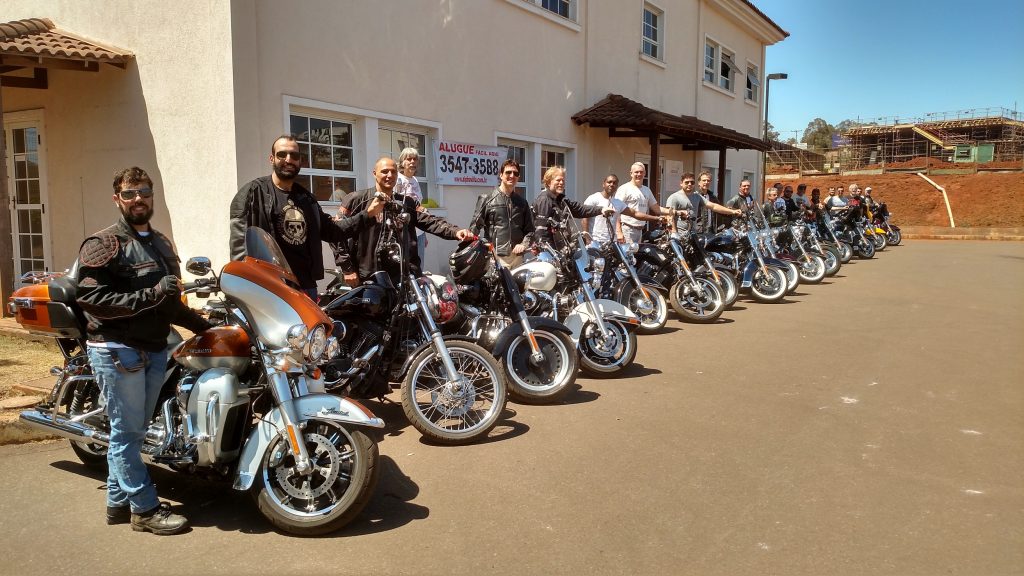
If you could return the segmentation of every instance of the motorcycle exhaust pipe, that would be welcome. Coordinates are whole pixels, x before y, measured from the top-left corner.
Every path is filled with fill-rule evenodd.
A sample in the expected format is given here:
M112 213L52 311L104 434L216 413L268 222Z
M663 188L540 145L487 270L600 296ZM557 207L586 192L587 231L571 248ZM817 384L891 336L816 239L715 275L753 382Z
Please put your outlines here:
M38 410L21 411L20 420L31 427L75 441L84 442L109 446L109 434L82 422L77 422L60 416L56 416ZM142 453L151 455L161 453L166 447L167 436L161 427L151 426L147 429L142 449Z

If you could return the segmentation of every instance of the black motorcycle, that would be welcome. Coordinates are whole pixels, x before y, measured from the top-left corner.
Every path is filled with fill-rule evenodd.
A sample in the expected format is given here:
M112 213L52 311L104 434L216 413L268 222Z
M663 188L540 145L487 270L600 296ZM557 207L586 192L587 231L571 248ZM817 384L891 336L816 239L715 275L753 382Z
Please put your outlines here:
M659 332L666 324L668 316L668 306L665 298L661 291L665 289L648 276L639 274L636 267L637 262L634 255L638 247L636 244L626 245L612 239L595 247L592 245L589 249L596 282L594 288L596 297L617 301L631 310L636 315L640 322L637 332L641 334L651 334ZM607 222L608 230L614 230L610 216L604 216Z
M492 352L502 366L512 400L529 404L547 404L557 402L571 391L578 372L578 356L569 328L554 319L527 315L521 294L526 287L526 274L520 274L518 280L493 251L493 245L485 239L474 239L463 244L448 258L452 277L459 285L459 318L445 325L446 332L465 335Z

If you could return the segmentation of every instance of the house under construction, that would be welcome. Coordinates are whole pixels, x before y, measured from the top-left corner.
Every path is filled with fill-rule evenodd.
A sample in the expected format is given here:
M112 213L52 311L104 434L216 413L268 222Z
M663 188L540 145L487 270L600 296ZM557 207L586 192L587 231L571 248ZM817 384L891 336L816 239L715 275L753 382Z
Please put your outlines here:
M1009 110L987 108L976 110L959 111L951 114L931 114L919 121L887 124L862 125L844 132L842 136L847 145L840 147L839 171L866 170L975 169L1024 169L1024 122L1017 119L1017 113Z

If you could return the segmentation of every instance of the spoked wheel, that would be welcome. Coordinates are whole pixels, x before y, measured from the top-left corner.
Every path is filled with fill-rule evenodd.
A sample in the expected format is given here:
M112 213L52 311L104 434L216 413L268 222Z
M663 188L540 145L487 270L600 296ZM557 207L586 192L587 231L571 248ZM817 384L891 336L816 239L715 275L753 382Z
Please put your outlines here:
M277 528L288 533L306 536L320 535L338 530L355 518L365 506L372 495L378 479L378 448L376 443L361 430L348 428L337 422L316 419L307 421L301 439L309 456L311 470L303 475L298 469L287 438L279 434L267 449L262 462L257 482L252 494L261 513Z
M532 349L527 337L521 334L512 342L504 356L503 366L506 379L509 385L509 396L514 401L526 404L549 404L559 401L569 392L576 379L579 359L571 338L567 333L534 328L534 336L544 359L536 363L532 358Z
M815 255L811 255L809 260L800 260L799 271L801 280L810 284L817 284L825 277L826 271L826 265L823 259L819 256Z
M858 258L863 259L871 259L875 254L875 244L870 240L860 240L857 244L855 251Z
M885 249L888 245L888 241L885 235L875 232L877 233L872 234L872 238L876 251L881 251Z
M759 302L766 303L773 303L782 300L786 293L787 289L787 282L785 273L780 269L772 267L766 267L767 273L760 268L755 271L752 278L752 283L750 288L752 296Z
M77 384L72 394L67 414L72 417L95 411L100 405L100 390L96 380L86 380ZM96 470L107 470L107 446L100 444L72 440L70 444L73 451L86 467Z
M823 251L824 253L823 258L826 268L826 276L834 276L841 268L841 259L838 249L831 246L824 246Z
M896 246L900 244L902 239L900 230L890 229L887 233L887 239L890 245Z
M597 326L592 322L587 322L582 328L578 344L581 370L587 375L593 377L607 377L615 375L633 362L637 351L637 335L628 329L620 322L606 319L604 322L609 334L607 338L602 338Z
M712 280L705 278L697 278L697 287L692 286L688 278L684 278L673 285L670 290L670 299L672 307L682 320L693 323L712 323L720 317L725 308L724 300L720 289Z
M640 325L636 332L643 334L652 334L661 330L667 322L668 314L668 305L665 298L657 288L650 284L643 284L644 293L634 286L625 290L622 294L619 301L636 315L640 321Z
M452 340L445 342L457 375L455 380L449 380L445 364L433 346L426 347L413 360L401 388L403 410L413 426L429 439L437 443L449 445L467 444L487 435L497 423L506 404L506 388L502 371L490 353L478 345L469 342Z

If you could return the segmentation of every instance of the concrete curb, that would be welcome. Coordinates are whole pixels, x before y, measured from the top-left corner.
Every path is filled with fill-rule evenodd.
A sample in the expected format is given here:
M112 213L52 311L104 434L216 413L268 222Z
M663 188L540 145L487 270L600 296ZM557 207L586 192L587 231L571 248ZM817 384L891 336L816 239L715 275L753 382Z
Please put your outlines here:
M47 440L51 440L60 439L61 437L56 435L47 433L35 428L29 426L18 420L8 422L0 422L0 445L17 444Z
M1024 241L1024 228L988 228L972 227L954 228L935 226L902 226L901 230L902 236L907 239L958 240L981 240L1004 241Z

